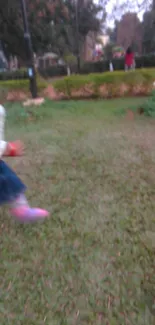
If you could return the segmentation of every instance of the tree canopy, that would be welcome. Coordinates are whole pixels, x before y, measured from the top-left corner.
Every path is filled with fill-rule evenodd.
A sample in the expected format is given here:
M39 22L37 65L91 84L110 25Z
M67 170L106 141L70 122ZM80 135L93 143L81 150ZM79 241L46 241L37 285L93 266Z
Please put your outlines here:
M111 17L116 21L114 28L108 31L111 41L117 44L127 47L127 44L131 43L136 51L146 53L155 52L155 0L128 0L130 1L125 0L121 1L121 5L115 0L114 1ZM143 18L139 21L138 14L143 12Z
M83 42L89 31L99 32L102 24L105 19L105 7L94 3L93 0L86 1L82 0L25 0L26 2L29 25L32 39L33 49L35 53L44 52L50 50L62 55L69 53L75 54L77 50L77 25L78 27L78 35L80 44ZM25 51L23 33L23 24L21 10L20 0L0 0L0 39L7 53L15 54L25 59Z

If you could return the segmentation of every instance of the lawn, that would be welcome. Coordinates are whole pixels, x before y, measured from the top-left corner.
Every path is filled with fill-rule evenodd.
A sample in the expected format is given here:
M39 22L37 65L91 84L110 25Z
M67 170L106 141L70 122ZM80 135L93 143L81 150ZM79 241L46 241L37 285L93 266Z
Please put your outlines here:
M6 207L1 209L0 216L0 260L0 325L148 325L153 325L155 320L152 307L155 296L155 276L154 272L155 250L155 120L138 116L133 122L125 118L125 111L129 106L141 104L144 98L125 99L104 101L47 103L41 108L25 110L18 105L12 104L6 105L8 114L7 131L7 139L22 139L25 143L25 156L14 160L8 159L9 163L18 173L28 186L27 194L32 205L44 207L51 211L51 217L43 223L31 225L20 225L10 218Z

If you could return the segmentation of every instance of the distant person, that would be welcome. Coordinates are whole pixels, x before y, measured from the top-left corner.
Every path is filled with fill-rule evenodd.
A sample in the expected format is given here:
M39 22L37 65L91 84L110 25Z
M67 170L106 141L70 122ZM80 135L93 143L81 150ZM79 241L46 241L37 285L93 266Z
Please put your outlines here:
M131 70L135 68L135 63L134 54L129 46L128 48L125 55L125 70L128 71L126 70Z

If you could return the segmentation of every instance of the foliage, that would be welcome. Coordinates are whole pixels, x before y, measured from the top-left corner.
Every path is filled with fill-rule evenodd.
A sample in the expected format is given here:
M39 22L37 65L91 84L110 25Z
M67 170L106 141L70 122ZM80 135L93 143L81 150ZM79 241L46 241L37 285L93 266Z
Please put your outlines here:
M142 52L146 54L146 53L155 52L155 0L140 1L132 0L127 1L125 0L120 2L122 3L117 2L114 4L112 10L113 12L112 17L116 19L121 13L122 17L119 22L117 19L113 29L109 29L108 32L110 36L111 41L115 40L116 44L127 46L132 44L136 52L137 51L142 49ZM133 11L137 12L137 8L139 8L138 10L144 13L143 18L141 24L137 16L137 14Z
M102 60L104 61L82 63L81 68L81 74L98 73L102 72L109 71L109 60ZM38 70L39 74L45 78L50 78L59 76L63 76L67 75L67 70L66 66L62 65L53 65L45 69L42 68ZM13 71L9 71L1 73L0 74L0 79L1 81L10 80L19 80L28 79L27 70L25 69L19 69L21 70ZM155 55L143 55L145 56L136 57L136 68L150 68L155 66ZM115 72L117 70L124 70L124 58L113 58L112 61ZM75 61L75 57L71 55L66 57L66 61L70 62L72 72L76 72Z
M0 86L0 103L2 103L5 99L7 96L8 91L7 87L4 86L4 88L1 84Z
M29 90L29 80L9 80L5 81L0 81L0 89L3 88L1 89L14 90L22 90L26 91ZM42 89L46 88L47 84L45 81L39 78L37 78L37 85L39 90L43 90Z
M119 21L117 20L115 20L114 24L114 28L107 28L107 32L106 30L108 37L109 35L110 41L111 43L115 44L117 43L117 39L118 27Z
M117 44L123 46L123 48L127 49L127 47L132 45L133 49L138 52L141 53L141 41L142 37L141 24L139 19L136 13L133 13L129 12L125 14L124 14L121 19L117 25Z
M155 14L154 10L150 10L150 11L145 12L143 18L143 25L142 23L143 31L143 40L142 38L143 52L146 53L155 52L155 18Z
M113 47L114 47L112 43L108 43L104 48L103 50L104 52L104 58L108 60L112 60L113 54Z
M150 96L149 98L143 105L144 114L147 116L154 117L155 117L155 91L153 91L152 94L151 98Z
M47 68L42 68L38 69L39 74L44 77L46 78L50 77L63 76L67 75L66 65L52 65ZM18 69L20 70L12 71L7 71L2 73L1 71L0 75L0 81L11 80L19 80L28 79L28 76L27 69Z
M69 54L64 56L64 60L67 66L71 67L75 65L76 63L76 58L73 54Z
M13 71L9 71L1 72L0 75L0 81L9 80L15 80L28 79L28 73L26 69L21 69L19 70Z
M81 92L76 95L84 98L88 91L90 90L89 97L114 97L133 94L137 95L139 94L143 95L148 93L152 89L153 85L153 81L155 80L155 69L141 69L133 71L127 73L123 71L106 72L102 74L78 75L67 77L63 79L55 81L53 84L54 88L59 92L63 92L66 96L72 98L74 95L74 93L80 90ZM104 93L102 93L102 86L104 86Z
M77 0L77 8L75 8L75 2L68 0L56 0L52 2L49 0L26 0L28 16L34 52L38 53L52 50L62 56L70 53L77 54L77 22L78 24L79 45L81 47L89 31L99 32L103 19L98 18L98 12L103 13L105 11L104 7L94 4L92 0L86 5L82 0ZM2 41L5 52L7 53L15 54L25 59L25 46L23 38L23 24L21 16L21 12L20 1L16 0L9 0L6 2L5 0L1 0L0 23L0 38ZM76 19L76 10L77 12L77 16L78 22Z
M85 73L84 74L88 73L101 72L108 71L109 69L109 60L102 60L104 61L92 62L88 62L84 64L83 65L81 68L81 73ZM149 55L147 55L139 56L135 58L136 64L136 68L150 68L155 66L155 55L153 54ZM114 69L115 70L124 70L124 57L120 58L113 58L112 61Z
M65 65L52 65L45 69L40 69L38 70L41 76L43 76L45 78L50 78L60 76L66 76L67 74L67 69Z
M23 23L21 15L21 5L20 1L16 0L12 1L11 0L5 1L6 0L1 0L0 21L0 38L2 41L5 52L9 55L9 53L18 55L24 59L25 59L26 55L25 50L25 45L23 35ZM49 43L50 35L50 26L52 10L53 9L50 5L50 1L39 1L35 0L31 1L30 0L26 0L28 16L33 44L33 48L35 52L39 50L46 49Z
M60 20L57 17L56 21L52 21L51 29L52 41L52 50L59 54L62 58L69 56L75 57L79 57L79 55L83 50L84 43L87 35L91 31L95 33L99 32L102 24L105 19L105 15L102 15L105 11L104 7L96 4L91 0L87 3L82 0L74 1L66 0L65 2L68 12L68 16L65 20ZM99 12L103 17L101 20L99 17Z

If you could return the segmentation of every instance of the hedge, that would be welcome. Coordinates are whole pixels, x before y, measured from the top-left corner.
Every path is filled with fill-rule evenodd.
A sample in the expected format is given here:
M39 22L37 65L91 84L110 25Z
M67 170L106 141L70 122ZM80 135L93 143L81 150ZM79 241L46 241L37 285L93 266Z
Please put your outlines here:
M58 80L53 83L53 86L57 93L62 94L64 98L87 97L111 97L125 95L136 94L148 94L151 90L153 86L153 83L155 79L155 69L141 69L133 71L127 72L121 71L107 72L98 74L80 75L73 75L69 77L65 77L64 79Z
M153 88L153 84L155 80L155 68L153 69L138 69L134 71L125 72L123 71L118 71L101 73L97 73L85 75L72 75L56 81L51 85L55 91L54 97L53 99L90 98L108 98L135 95L146 95L150 94ZM3 98L4 94L10 91L14 91L19 90L25 92L29 91L29 80L9 80L7 81L0 81L0 92ZM37 76L37 83L39 91L44 90L49 84L44 80Z
M43 77L46 78L60 76L66 76L67 74L67 70L66 66L54 65L55 66L51 66L45 69L38 69L39 74ZM0 72L0 81L11 80L24 80L28 79L28 74L27 69L21 69L14 71L10 71Z
M43 69L38 69L38 71L42 77L43 76L45 78L61 76L66 76L67 74L67 70L66 66L62 65L54 65L52 66L47 67L49 68Z
M0 89L15 90L19 90L28 91L29 89L29 80L9 80L5 81L0 81ZM45 81L39 78L37 78L37 82L38 90L42 90L46 88L47 84Z
M26 69L19 69L21 70L11 71L0 72L0 81L11 80L19 80L28 79L28 73Z
M104 61L92 62L88 62L82 65L81 69L81 73L84 74L90 73L101 72L109 71L109 60L102 60ZM135 58L136 64L136 68L150 68L155 67L155 55L147 55L143 56L137 57ZM124 58L116 58L112 60L114 70L124 70Z
M97 73L105 72L109 71L109 60L101 60L103 61L82 63L81 65L81 69L80 73L82 74ZM55 77L60 76L66 76L67 74L67 69L65 65L54 65L44 69L40 69L38 70L39 74L45 78ZM0 80L19 80L28 79L28 76L27 69L19 69L21 70L13 71L1 72L0 75ZM155 67L155 55L151 54L152 55L147 55L139 57L136 57L136 68L148 68ZM112 59L113 67L114 67L114 71L124 70L124 58L118 58L120 59L114 58L116 59ZM72 67L72 72L76 72L76 66Z
M61 76L66 76L67 74L67 70L66 66L54 65L56 66L51 66L45 69L38 69L39 74L43 77L45 78ZM0 81L13 80L24 80L28 79L28 74L27 69L21 69L14 71L10 71L0 72Z

